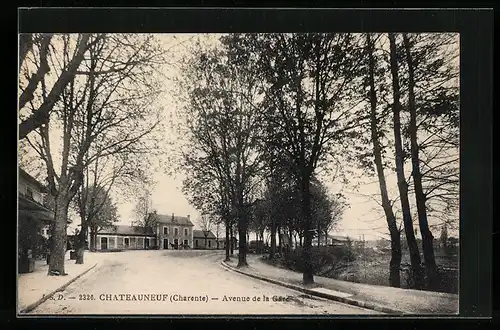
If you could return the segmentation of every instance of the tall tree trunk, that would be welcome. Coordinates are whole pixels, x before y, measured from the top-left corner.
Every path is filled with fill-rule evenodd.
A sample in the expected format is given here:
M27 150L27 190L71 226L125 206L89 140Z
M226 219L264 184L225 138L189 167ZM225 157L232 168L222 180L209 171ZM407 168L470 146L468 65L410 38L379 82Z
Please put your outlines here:
M303 259L304 263L303 282L305 284L310 284L314 283L313 271L312 256L312 241L310 223L311 219L310 198L310 186L309 178L305 175L301 181L302 212L304 241L303 248Z
M246 258L247 246L247 225L246 212L240 209L238 213L238 223L239 245L238 262L237 267L243 267L248 265ZM240 199L240 205L243 205L243 201Z
M271 216L271 244L269 254L269 258L270 260L274 260L276 251L276 236L277 232L276 219L273 213Z
M89 233L90 239L90 251L95 251L96 249L96 236L95 231L91 226L90 231L90 235Z
M260 235L260 240L262 243L259 242L259 253L261 253L262 255L264 248L264 230L261 230Z
M369 33L367 35L367 41L369 61L370 104L370 115L371 137L373 146L374 160L376 167L383 208L390 233L391 241L391 256L389 282L391 287L400 287L400 267L402 256L401 249L400 234L396 224L396 220L388 195L386 181L382 161L381 150L382 150L379 139L379 132L377 116L377 99L374 74L375 68L375 60L373 55L374 46Z
M282 247L283 247L282 237L282 233L281 226L279 226L277 227L278 235L279 248L278 250L280 255L282 255L283 251Z
M233 227L231 224L230 231L230 252L231 256L234 255L234 240Z
M230 242L231 238L229 237L231 236L230 231L230 220L228 219L226 219L225 224L225 261L230 261L230 244L233 242Z
M50 258L48 271L48 275L66 275L64 266L66 250L66 238L67 218L69 203L69 197L66 192L64 186L61 186L61 189L55 200L55 218L54 229L52 235L52 244L50 252Z
M410 120L409 133L410 131L412 169L415 195L418 214L419 226L422 237L422 246L424 258L424 262L428 275L429 285L431 289L436 289L439 284L437 276L437 268L434 255L433 240L434 238L429 228L427 216L426 203L426 197L423 191L422 182L422 176L420 168L419 155L419 148L417 138L417 120L415 98L415 83L414 72L415 68L413 62L410 43L407 34L403 34L403 38L408 68L408 89Z
M82 225L81 231L79 233L77 237L75 237L75 242L76 260L75 264L84 264L84 257L85 243L87 235L86 236L87 231L87 227L86 225Z
M396 45L394 33L389 33L390 47L390 58L392 78L392 83L394 99L393 104L394 138L395 136L396 165L397 179L403 216L403 220L406 237L409 250L412 269L416 289L420 289L422 286L421 261L418 247L414 234L408 195L408 185L405 178L404 169L404 151L402 145L401 131L400 114L401 109L400 98L399 75L396 54Z

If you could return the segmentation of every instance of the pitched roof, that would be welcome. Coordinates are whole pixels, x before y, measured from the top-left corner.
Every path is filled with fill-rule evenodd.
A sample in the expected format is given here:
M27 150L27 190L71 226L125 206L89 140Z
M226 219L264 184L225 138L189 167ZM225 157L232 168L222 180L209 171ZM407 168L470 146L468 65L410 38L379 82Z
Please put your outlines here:
M98 234L109 234L122 235L149 236L153 236L154 234L151 228L147 228L145 232L143 227L132 226L122 225L115 225L113 226L105 227L98 232Z
M193 230L193 237L196 238L205 238L205 233L207 233L206 239L207 238L215 239L217 237L210 231L197 230Z
M331 239L338 241L348 241L349 239L349 237L345 236L332 235L328 235L328 238Z
M21 168L19 166L19 179L22 179L37 187L41 192L46 192L47 190L47 188L40 182L28 173Z
M186 217L180 216L175 216L174 214L170 215L157 214L157 219L159 223L169 224L173 224L190 226L194 226L194 225L190 220L190 219L187 215Z

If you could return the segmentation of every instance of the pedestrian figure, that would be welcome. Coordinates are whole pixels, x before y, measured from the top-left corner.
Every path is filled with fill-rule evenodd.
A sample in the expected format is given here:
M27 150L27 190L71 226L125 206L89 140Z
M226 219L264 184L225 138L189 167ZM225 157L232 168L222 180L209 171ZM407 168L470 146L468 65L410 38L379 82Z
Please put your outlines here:
M52 236L50 236L47 241L47 254L46 252L47 259L46 261L48 265L50 262L50 257L51 251L53 244L53 240Z

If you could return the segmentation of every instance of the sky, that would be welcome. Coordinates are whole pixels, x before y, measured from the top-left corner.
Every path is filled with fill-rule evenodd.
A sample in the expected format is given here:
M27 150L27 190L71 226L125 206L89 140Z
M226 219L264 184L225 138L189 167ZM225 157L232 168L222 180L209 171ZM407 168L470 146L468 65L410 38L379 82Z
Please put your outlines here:
M341 220L330 234L350 236L355 239L363 238L367 240L374 240L383 237L388 239L388 231L383 211L379 204L380 197L378 182L375 177L364 176L362 185L356 190L342 185L328 177L323 177L323 181L332 194L342 192L346 198L349 207L345 211ZM153 176L154 185L151 189L152 206L159 214L173 214L181 216L189 215L198 229L200 214L189 202L182 192L182 183L183 177L182 173L174 173L170 168L156 171ZM180 72L175 64L182 56L186 55L197 36L189 34L175 35L164 34L157 36L169 52L169 63L162 70L164 74L163 91L157 100L164 110L165 126L169 127L172 123L166 119L177 122L176 113L180 106L176 86L172 79ZM135 220L134 209L135 201L120 198L120 191L113 191L113 199L117 202L120 224L128 225ZM390 196L397 196L397 188L395 174L387 170L386 177ZM169 130L167 139L174 141L183 139L173 130ZM79 221L75 221L72 226L76 226ZM440 233L434 233L435 237ZM215 40L214 36L210 40Z

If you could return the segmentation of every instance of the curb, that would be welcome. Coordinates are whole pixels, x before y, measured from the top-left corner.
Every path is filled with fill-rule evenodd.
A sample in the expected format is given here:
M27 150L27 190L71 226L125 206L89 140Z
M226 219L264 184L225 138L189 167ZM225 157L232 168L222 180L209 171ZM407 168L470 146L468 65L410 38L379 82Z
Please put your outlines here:
M302 292L310 295L319 297L347 304L388 314L409 314L409 313L365 301L350 298L342 297L315 291L295 285L272 279L242 271L228 265L226 262L222 261L221 264L226 268L230 270L253 278L264 281L268 282L288 288L293 290Z
M18 312L18 314L24 313L28 313L50 298L56 293L63 290L78 279L84 275L97 266L97 263L91 267L87 269L66 283L57 288L49 293L45 295L41 298Z

